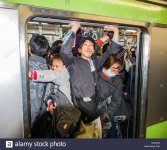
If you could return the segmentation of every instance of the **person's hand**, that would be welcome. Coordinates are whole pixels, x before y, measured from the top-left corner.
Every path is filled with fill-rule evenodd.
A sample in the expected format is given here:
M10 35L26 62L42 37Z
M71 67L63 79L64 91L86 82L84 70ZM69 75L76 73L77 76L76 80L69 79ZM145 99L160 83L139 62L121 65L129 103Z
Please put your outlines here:
M50 102L48 108L48 110L52 116L53 115L53 111L56 109L56 105L55 101L53 105L52 102Z
M32 78L32 72L30 70L28 73L28 76L31 80Z
M113 31L114 32L113 39L114 40L117 42L118 42L119 36L119 31L117 26L111 25L106 25L105 27L104 25L104 30L107 31Z
M131 59L127 59L128 62L130 67L133 65L130 60Z
M109 42L109 37L106 35L105 35L101 38L100 38L104 43Z
M124 59L127 59L128 53L126 51L124 54Z
M104 122L108 122L109 120L109 118L107 114L105 113L101 116L101 120Z
M105 27L104 25L104 30L107 31L113 31L115 34L115 32L119 32L118 27L113 25L106 25Z
M80 23L75 21L71 21L68 25L68 27L70 27L73 32L74 30L75 34L80 27L81 27Z

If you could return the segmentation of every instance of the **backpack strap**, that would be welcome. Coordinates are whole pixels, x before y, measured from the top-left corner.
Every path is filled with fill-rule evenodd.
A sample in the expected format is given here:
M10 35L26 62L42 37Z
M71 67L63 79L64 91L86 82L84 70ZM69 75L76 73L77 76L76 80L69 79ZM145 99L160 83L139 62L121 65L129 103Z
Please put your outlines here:
M39 113L38 115L40 116L42 111L43 105L45 101L44 96L45 98L46 88L47 84L44 85L44 89L41 99L41 103Z
M57 121L59 116L58 115L60 111L61 113L61 108L59 105L59 108L53 111L52 118L52 122L51 126L52 132L54 137L57 137L59 135L57 130L56 127Z

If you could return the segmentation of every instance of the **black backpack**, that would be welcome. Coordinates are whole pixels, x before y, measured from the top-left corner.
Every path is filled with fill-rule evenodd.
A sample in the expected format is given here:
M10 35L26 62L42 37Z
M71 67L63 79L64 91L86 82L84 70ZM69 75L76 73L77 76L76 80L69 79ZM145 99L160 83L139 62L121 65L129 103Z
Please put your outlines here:
M81 118L81 113L79 109L72 105L62 105L64 106L57 105L56 109L53 111L52 120L52 126L51 124L52 133L53 137L66 138L72 137L73 134L80 122ZM53 105L55 101L58 105L59 104L59 100L58 95L50 95L51 96L47 97L47 101L46 99L47 102L51 98ZM64 93L59 90L58 91L62 94L68 99Z
M83 122L86 123L92 122L94 120L99 117L101 112L98 108L98 106L99 102L97 101L96 94L94 94L91 98L90 96L90 101L84 101L84 99L83 98L79 98L73 97L73 102L76 107L81 111L81 117Z
M76 107L60 107L62 106L59 107L55 109L53 114L52 117L52 125L53 135L56 135L56 137L64 138L68 138L72 137L73 134L79 125L80 121L81 113Z
M74 96L73 91L72 94L72 99L74 104L81 112L81 117L83 122L85 123L89 123L96 119L97 118L101 115L101 109L102 111L101 107L99 107L100 102L99 100L99 96L96 85L95 88L95 93L92 97L82 98L78 98ZM97 71L93 71L95 72L92 72L92 74L94 78L95 83L97 83Z

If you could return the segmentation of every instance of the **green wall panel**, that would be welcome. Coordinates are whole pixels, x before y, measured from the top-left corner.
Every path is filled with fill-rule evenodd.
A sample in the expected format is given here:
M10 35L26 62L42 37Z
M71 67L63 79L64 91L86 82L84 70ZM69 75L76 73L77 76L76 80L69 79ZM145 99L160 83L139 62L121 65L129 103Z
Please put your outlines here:
M167 138L167 121L160 123L147 127L146 134L146 138Z
M155 23L167 24L167 8L162 7L149 4L136 1L132 0L1 0L1 1L17 3L25 4L44 7L61 9L84 13L94 14L98 15L115 17L120 18L127 18L132 20L136 20L148 22Z

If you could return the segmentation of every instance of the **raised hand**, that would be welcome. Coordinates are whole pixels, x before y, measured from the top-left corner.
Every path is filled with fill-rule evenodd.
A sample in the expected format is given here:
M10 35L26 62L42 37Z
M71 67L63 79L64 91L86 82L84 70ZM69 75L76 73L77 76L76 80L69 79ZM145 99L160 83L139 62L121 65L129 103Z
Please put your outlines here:
M106 25L105 27L104 25L104 30L109 31L118 32L119 31L117 26L111 25Z
M113 39L114 40L118 42L119 36L119 31L117 26L111 25L106 25L105 27L104 25L104 30L107 31L113 31L114 32Z
M80 23L75 21L71 21L68 25L68 27L70 27L73 32L74 30L75 34L80 27L81 27Z

